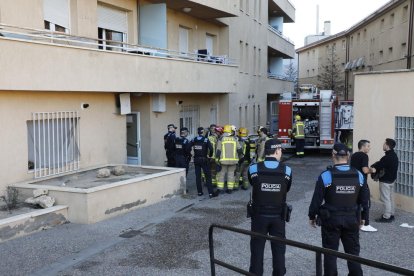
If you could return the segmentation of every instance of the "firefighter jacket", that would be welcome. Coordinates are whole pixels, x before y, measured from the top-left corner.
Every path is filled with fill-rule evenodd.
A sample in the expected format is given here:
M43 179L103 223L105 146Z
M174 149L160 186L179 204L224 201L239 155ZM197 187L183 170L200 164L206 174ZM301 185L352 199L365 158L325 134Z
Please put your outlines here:
M248 138L248 141L250 150L249 154L250 160L253 160L256 156L256 141L252 140L253 139Z
M320 209L328 210L331 214L340 213L343 215L358 215L357 212L360 205L363 210L361 218L365 220L369 209L368 205L369 197L369 192L368 187L364 180L363 174L355 169L346 164L340 164L326 170L320 175L316 184L308 215L311 221L315 219L316 215L320 215Z
M212 150L211 153L215 158L214 154L216 151L217 144L218 138L217 134L213 133L215 134L212 134L208 136L208 140L209 140L212 146Z
M182 156L186 158L186 160L192 159L191 158L191 144L187 138L183 137L177 137L175 140L175 155L178 156Z
M305 138L304 129L304 123L301 121L296 121L295 126L294 124L293 134L295 139L303 139Z
M241 158L240 159L240 163L241 163L245 162L250 163L251 159L250 158L250 141L247 139L243 137L239 137L239 143L242 150L243 157Z
M203 137L205 136L198 136L193 139L192 144L193 149L194 153L194 159L205 158L209 155L209 157L211 157L213 153L213 149L212 145L209 140L210 139Z
M257 162L260 162L264 160L265 158L265 149L264 151L266 141L270 139L268 136L263 136L265 137L259 137L256 143L257 143L256 148L257 153L256 151Z
M253 203L253 209L255 213L269 215L280 215L286 203L286 196L291 187L292 175L291 168L278 162L276 158L270 157L266 157L264 161L250 165L248 173L248 177L253 189L252 199Z
M224 165L233 165L237 164L239 160L239 156L242 156L241 146L240 145L235 137L226 135L220 138L217 143L216 157L219 162Z

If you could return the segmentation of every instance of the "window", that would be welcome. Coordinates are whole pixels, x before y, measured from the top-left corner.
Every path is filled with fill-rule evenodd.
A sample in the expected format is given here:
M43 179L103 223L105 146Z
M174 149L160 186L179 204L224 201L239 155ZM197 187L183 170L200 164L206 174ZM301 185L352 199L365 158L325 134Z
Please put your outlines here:
M364 29L363 34L363 38L365 42L367 39L367 29Z
M379 51L379 62L382 63L383 61L383 51L381 51L383 50Z
M110 50L121 51L123 46L122 42L127 42L127 35L128 27L127 12L107 6L98 4L97 10L98 38L101 39L100 44L101 44L100 49Z
M262 14L262 10L261 12L262 6L262 1L260 0L258 0L258 21L261 22Z
M384 17L382 20L381 18L380 25L380 31L383 31L385 22L385 21Z
M208 34L207 32L206 37L206 48L209 55L214 55L214 42L216 38L216 36L214 35Z
M253 75L256 76L257 68L257 59L256 46L254 46L253 49Z
M246 105L245 107L244 118L245 116L244 121L244 126L247 127L248 123L248 106Z
M79 144L80 131L79 124L79 115L75 110L70 112L46 112L32 113L32 120L27 122L28 142L28 170L34 170L34 178L39 178L68 172L78 170L80 161Z
M240 0L239 3L240 1L239 6L240 4L240 10L243 11L244 11L244 1L246 0Z
M253 17L256 21L257 19L257 13L258 15L257 8L257 2L258 2L257 0L253 0L253 3L254 7L253 8ZM252 0L249 0L251 1L252 1Z
M402 12L402 20L403 22L407 20L408 18L408 5L406 6L404 6Z
M70 17L68 0L44 0L43 3L44 25L45 29L53 31L60 32L69 33L69 19Z
M259 47L258 52L258 75L261 76L261 50Z
M307 77L309 77L309 70L307 70Z
M401 44L401 57L404 58L407 56L407 51L406 44L405 42Z
M353 36L351 36L350 41L350 46L352 49L353 45Z
M242 126L242 108L243 107L239 106L239 118L238 125L241 126Z
M260 105L257 105L257 124L260 125L261 121L261 113L260 115L261 111Z
M390 28L393 28L394 24L394 19L395 17L393 12L391 15L390 13Z
M251 0L246 0L245 6L246 6L245 10L246 8L246 15L248 15L249 17L250 11L250 6Z
M239 72L242 73L243 73L244 65L244 45L243 41L240 41L240 50L239 48L240 53L239 58L240 62L239 67Z
M392 60L393 58L393 47L389 47L388 50L388 60Z
M186 56L188 55L189 43L189 29L185 27L181 26L179 26L179 49L180 55Z
M357 43L361 42L360 41L360 33L358 33L357 36Z
M217 124L217 120L218 114L217 106L218 105L214 104L212 106L211 104L210 111L210 124Z
M189 131L189 137L187 137L190 141L197 133L197 128L198 128L200 124L199 117L200 119L199 112L199 106L197 105L190 105L186 106L182 106L181 108L180 115L180 128L185 127L187 127Z
M395 118L395 133L396 147L395 151L399 158L399 166L397 174L397 178L395 188L396 188L396 192L410 197L414 197L414 176L413 172L414 164L414 151L413 147L414 143L414 117L399 117L399 116Z
M256 106L254 103L253 108L253 127L255 130L257 126L256 121Z
M342 49L346 49L346 40L342 40Z
M247 68L250 63L249 56L249 45L247 42L245 45L245 70L244 69L245 74L247 74L249 73L248 70L249 72L248 68Z

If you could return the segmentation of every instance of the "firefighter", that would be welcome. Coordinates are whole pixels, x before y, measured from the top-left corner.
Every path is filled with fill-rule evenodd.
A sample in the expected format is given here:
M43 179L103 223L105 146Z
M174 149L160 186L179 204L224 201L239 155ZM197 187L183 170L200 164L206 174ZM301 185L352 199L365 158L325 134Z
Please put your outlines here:
M300 115L296 115L295 118L295 122L292 134L295 140L296 150L296 156L301 158L304 157L305 136L304 131L304 124L301 120L301 119Z
M176 167L182 168L186 168L186 175L187 177L189 167L189 163L191 159L191 145L190 141L186 138L188 135L188 128L184 127L180 129L180 137L175 138L175 157Z
M280 142L276 139L270 139L265 142L265 160L261 162L250 165L248 174L250 182L252 186L252 208L248 211L251 218L251 231L253 232L285 238L285 222L289 220L290 211L286 203L286 197L291 185L292 180L290 168L280 163L282 152L282 147ZM256 275L263 275L263 259L266 240L262 238L252 237L250 242L251 258L249 271ZM273 275L285 275L286 271L285 264L285 257L286 245L282 243L272 242L271 246L273 261Z
M360 227L364 225L364 221L367 217L368 210L369 192L362 173L348 165L349 153L349 149L343 144L338 143L334 145L332 152L332 157L334 165L323 172L319 177L316 184L308 215L311 226L321 225L322 241L323 247L334 250L338 250L340 239L346 253L358 256L360 251L359 236ZM324 255L324 275L338 275L337 268L336 257L328 255ZM363 275L360 263L348 262L349 275ZM360 205L363 209L361 214Z
M213 157L214 158L209 158L210 168L212 184L215 188L217 185L216 168L217 164L216 163L215 156L216 146L218 138L218 133L216 130L217 126L215 124L211 124L209 130L209 131L206 135L212 146L212 150L211 153Z
M256 160L256 141L251 137L250 137L246 140L248 140L249 148L250 149L249 154L250 160L251 162L255 162Z
M170 124L167 126L168 132L164 136L164 149L166 150L167 164L168 167L175 167L175 143L176 135L175 133L177 128L174 124Z
M236 176L236 183L239 179L239 184L243 190L247 190L249 186L248 176L247 171L248 173L248 168L251 161L250 158L250 146L249 142L247 138L248 134L248 130L246 128L242 127L238 129L238 141L242 149L242 151L243 157L240 158L238 164Z
M222 167L218 173L218 177L217 186L219 190L224 190L224 184L227 176L227 193L232 193L235 183L235 177L234 172L236 168L240 155L242 154L240 145L238 143L236 138L231 135L232 131L231 125L224 125L224 131L223 136L218 140L216 153L217 163Z
M197 131L198 132L198 136L194 138L191 144L193 148L194 154L194 162L196 178L196 184L198 193L198 197L203 195L203 190L201 182L201 170L203 171L206 180L206 184L210 198L217 196L219 194L214 192L212 185L210 166L210 160L213 154L213 149L212 145L209 140L209 139L203 136L204 132L204 127L199 127Z
M267 134L268 134L268 130L264 127L263 126L259 126L258 131L257 130L259 137L256 142L256 156L257 162L260 162L264 160L265 156L264 148L265 144L265 143L269 138Z

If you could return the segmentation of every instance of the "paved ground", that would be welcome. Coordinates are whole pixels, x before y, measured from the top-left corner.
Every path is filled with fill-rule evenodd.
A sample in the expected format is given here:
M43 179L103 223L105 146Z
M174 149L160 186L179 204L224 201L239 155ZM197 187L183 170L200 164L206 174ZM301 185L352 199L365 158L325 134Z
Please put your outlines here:
M0 244L0 275L181 275L210 275L208 243L208 227L212 222L250 229L250 220L245 217L245 207L250 191L239 191L230 195L226 194L214 199L196 198L193 171L190 171L188 183L189 194L182 197L176 197L158 204L92 225L68 224ZM320 230L308 226L307 212L317 175L330 163L329 156L314 154L303 159L290 159L285 162L293 168L293 187L287 198L294 208L291 221L287 226L287 238L316 245L321 245ZM408 268L414 269L414 230L398 226L402 223L414 224L414 215L398 210L396 214L396 222L389 224L371 223L380 230L376 233L361 233L361 255L370 258ZM215 257L245 269L249 267L249 237L224 231L216 231L214 236L215 242ZM315 275L314 254L298 249L288 247L286 255L288 275ZM265 275L271 275L271 255L268 243L265 254ZM393 275L374 269L364 267L365 275ZM380 216L381 206L374 203L371 214L373 218ZM238 275L223 268L217 268L217 275ZM339 260L340 275L346 275L346 264Z

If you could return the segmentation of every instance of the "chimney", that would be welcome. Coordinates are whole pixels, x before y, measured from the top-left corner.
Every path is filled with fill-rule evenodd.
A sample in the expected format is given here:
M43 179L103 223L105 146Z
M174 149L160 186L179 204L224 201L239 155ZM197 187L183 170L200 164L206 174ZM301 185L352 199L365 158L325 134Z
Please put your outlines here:
M316 8L316 35L319 35L319 5L317 5Z
M324 24L324 35L327 36L331 35L331 22L329 21L325 21Z

